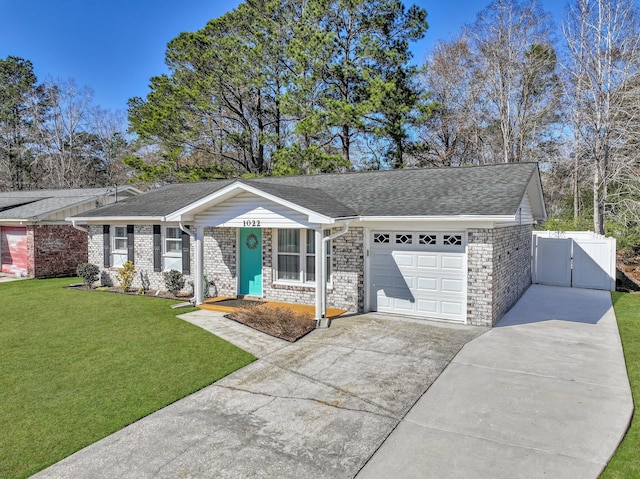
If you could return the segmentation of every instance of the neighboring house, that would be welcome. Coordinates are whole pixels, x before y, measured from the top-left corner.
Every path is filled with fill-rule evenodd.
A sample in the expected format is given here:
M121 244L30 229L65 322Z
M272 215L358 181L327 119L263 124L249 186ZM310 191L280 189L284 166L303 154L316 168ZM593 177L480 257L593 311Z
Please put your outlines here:
M103 279L108 278L128 259L134 261L137 273L134 286L165 290L162 271L179 269L195 284L195 301L201 304L204 275L211 284L210 295L252 296L279 301L316 305L316 319L322 319L328 305L354 312L379 311L479 325L494 325L531 284L531 226L546 216L537 164L525 163L460 168L411 169L308 176L221 180L213 182L169 185L125 201L75 216L73 220L90 226L89 260L103 268Z
M80 231L65 221L65 217L100 207L131 196L141 192L129 186L104 188L46 190L0 192L0 272L37 278L71 275L75 274L77 263L87 262L87 232Z

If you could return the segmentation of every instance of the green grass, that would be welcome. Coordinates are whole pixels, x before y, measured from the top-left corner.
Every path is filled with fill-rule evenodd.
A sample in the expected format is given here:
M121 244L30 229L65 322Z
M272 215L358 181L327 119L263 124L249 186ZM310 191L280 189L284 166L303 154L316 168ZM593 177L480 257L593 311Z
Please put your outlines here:
M193 310L172 310L170 300L63 288L75 280L67 278L50 280L27 280L0 284L0 478L20 478L29 476L82 448L252 362L254 357L204 330L178 319L175 315Z
M640 294L612 293L612 297L623 347L627 370L634 400L635 414L627 433L601 477L607 479L617 478L621 479L640 478Z

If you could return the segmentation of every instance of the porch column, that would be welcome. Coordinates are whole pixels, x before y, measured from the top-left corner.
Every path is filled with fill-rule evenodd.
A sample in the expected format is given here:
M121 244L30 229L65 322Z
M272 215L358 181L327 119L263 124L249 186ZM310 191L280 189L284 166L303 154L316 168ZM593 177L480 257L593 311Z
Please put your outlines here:
M314 230L315 234L315 268L316 290L315 313L315 318L318 322L318 326L320 326L320 322L322 318L324 297L323 298L324 291L323 287L324 283L323 266L322 268L324 262L322 253L323 239L323 230L321 229Z
M196 305L203 304L204 300L203 295L204 289L203 280L204 276L203 253L203 244L204 228L198 225L195 229L195 249L194 253L195 267L194 290L194 300Z

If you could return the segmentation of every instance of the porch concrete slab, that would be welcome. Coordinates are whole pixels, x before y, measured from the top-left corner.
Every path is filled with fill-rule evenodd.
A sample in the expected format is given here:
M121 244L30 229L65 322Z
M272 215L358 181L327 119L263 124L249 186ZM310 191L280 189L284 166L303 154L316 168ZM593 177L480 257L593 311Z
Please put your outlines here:
M633 404L617 326L609 292L533 285L495 328L467 344L412 409L359 474L357 478L397 477L464 477L485 478L518 477L522 478L559 477L597 478L626 432L633 410ZM397 471L401 464L410 464L403 473Z
M289 342L266 334L248 327L225 317L228 313L204 310L200 310L183 314L177 317L198 326L208 331L259 358L271 353L290 344Z
M466 341L484 332L482 328L452 328L439 323L401 321L371 314L335 320L331 328L315 330L295 344L288 344L263 355L261 359L192 395L169 406L86 448L33 477L39 478L250 478L353 478L398 423L401 417L424 392ZM213 328L219 327L216 321L204 319L201 324ZM349 338L357 338L351 346ZM388 345L381 339L387 336Z

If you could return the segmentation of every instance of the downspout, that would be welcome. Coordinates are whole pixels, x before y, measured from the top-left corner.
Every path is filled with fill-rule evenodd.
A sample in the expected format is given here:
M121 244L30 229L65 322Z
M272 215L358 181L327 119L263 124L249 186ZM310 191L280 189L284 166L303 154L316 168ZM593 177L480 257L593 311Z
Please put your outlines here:
M195 232L190 231L189 229L184 226L182 222L179 222L179 226L180 230L184 232L190 236L195 240L196 238Z
M321 318L319 319L317 327L329 327L330 323L330 319L326 317L327 301L326 297L327 293L327 268L326 259L328 242L347 233L349 228L349 222L346 222L342 230L323 238L321 252L322 261L321 276Z
M72 219L72 227L80 231L84 232L88 234L89 232L89 230L87 228L79 226L76 224L76 220Z
M194 279L194 297L192 298L192 302L197 305L203 303L203 291L201 273L201 264L200 266L201 258L199 252L199 245L197 235L196 233L191 231L183 225L182 221L179 222L179 227L181 231L189 235L194 241L194 245L195 249L194 253L196 265L195 264Z

